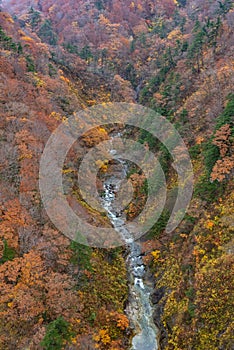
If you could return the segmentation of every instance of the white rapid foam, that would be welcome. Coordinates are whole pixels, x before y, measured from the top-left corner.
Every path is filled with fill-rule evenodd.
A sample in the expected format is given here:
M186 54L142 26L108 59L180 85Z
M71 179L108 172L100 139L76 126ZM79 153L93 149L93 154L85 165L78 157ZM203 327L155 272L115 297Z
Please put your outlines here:
M129 318L134 335L132 341L131 350L159 350L158 339L159 330L156 327L153 321L153 309L150 300L151 288L144 283L145 271L145 266L143 263L141 249L140 245L136 242L131 234L124 226L126 219L123 211L115 206L115 200L118 196L118 190L120 189L121 183L126 178L127 166L123 160L119 160L119 164L116 164L116 168L110 176L107 176L104 182L104 190L103 205L113 226L124 241L129 252L126 262L129 274L129 279L130 283L129 288L129 301L126 309L126 313ZM116 151L113 149L108 152L116 157Z

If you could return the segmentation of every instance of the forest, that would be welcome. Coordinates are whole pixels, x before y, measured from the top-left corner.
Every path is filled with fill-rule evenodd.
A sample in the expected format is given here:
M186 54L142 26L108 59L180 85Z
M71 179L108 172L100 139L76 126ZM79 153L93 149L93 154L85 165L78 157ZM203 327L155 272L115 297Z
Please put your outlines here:
M234 162L234 6L231 0L1 0L0 4L0 290L0 350L93 350L234 350L234 322L233 267L234 189L233 184ZM104 109L113 103L142 106L164 117L182 138L191 160L194 179L192 198L182 220L172 232L168 232L167 225L175 204L179 183L171 155L165 145L143 129L119 125L99 126L84 134L69 150L61 172L66 200L73 211L96 229L113 227L113 223L108 215L91 206L82 195L78 180L78 169L86 154L118 132L156 155L165 176L167 193L165 205L159 218L137 242L145 273L141 278L150 295L151 318L157 333L157 347L135 345L134 339L141 336L139 319L135 324L129 309L135 302L130 294L133 287L128 245L98 247L66 236L50 219L42 200L39 183L40 161L48 140L60 125L66 125L75 113L92 109L101 104ZM147 203L147 171L132 163L128 167L127 176L133 192L131 202L127 204L124 211L127 222L133 222ZM103 179L113 170L113 163L96 160L100 169L96 187L104 200L110 193L103 191ZM91 123L88 118L81 121L85 126ZM155 188L159 186L155 175Z

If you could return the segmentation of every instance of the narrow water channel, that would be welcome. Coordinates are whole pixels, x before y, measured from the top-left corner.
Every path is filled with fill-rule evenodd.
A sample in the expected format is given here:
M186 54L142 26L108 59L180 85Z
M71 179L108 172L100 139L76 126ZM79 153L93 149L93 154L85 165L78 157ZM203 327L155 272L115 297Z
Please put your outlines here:
M104 182L104 190L103 205L113 226L125 242L128 253L126 264L129 276L129 301L126 309L126 313L129 319L134 334L130 350L159 350L158 339L159 331L156 327L153 321L153 308L150 300L150 296L153 291L151 287L146 285L145 280L145 267L143 263L140 244L134 241L133 237L129 231L125 228L123 226L126 221L126 219L123 211L119 208L117 203L118 193L124 180L126 180L127 170L127 164L116 156L114 148L108 152L115 155L116 162L113 165L111 169L111 174L106 175Z

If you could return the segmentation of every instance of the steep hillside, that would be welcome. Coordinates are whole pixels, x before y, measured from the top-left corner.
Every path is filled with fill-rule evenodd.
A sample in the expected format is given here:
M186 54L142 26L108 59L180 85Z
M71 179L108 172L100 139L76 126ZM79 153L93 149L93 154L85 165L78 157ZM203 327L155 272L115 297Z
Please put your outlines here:
M98 343L99 336L116 348L124 348L125 335L124 331L128 324L126 317L123 313L124 303L127 297L127 282L124 262L120 249L115 251L95 250L72 242L60 233L48 219L42 205L38 185L39 160L46 142L51 132L73 112L97 102L108 101L110 97L108 86L104 79L95 77L95 88L92 83L94 77L81 67L77 68L77 75L82 75L82 79L77 76L71 76L70 67L58 65L54 62L48 46L40 41L36 35L27 35L8 13L0 12L1 80L0 189L0 223L1 247L0 264L1 286L1 324L0 349L41 349L40 342L44 339L44 349L60 348L65 343L72 343L69 348L85 349ZM102 225L106 218L91 210L79 198L75 188L69 187L67 195L71 206L85 217L88 222L95 222L97 226ZM70 163L85 152L84 147L75 150L70 156ZM65 166L64 173L72 175L75 170L67 171L69 167ZM96 140L101 138L97 129ZM105 338L107 329L111 335Z
M188 147L194 169L195 182L194 194L188 211L179 227L169 235L164 231L177 192L177 178L165 147L149 135L136 130L128 130L128 136L142 143L157 154L167 178L168 196L165 210L158 221L141 241L145 261L153 277L155 292L152 298L155 308L154 318L161 331L161 348L167 350L233 350L233 215L233 181L234 59L234 11L232 1L168 0L135 1L121 0L82 0L76 1L46 0L2 0L2 7L5 12L0 12L1 81L0 156L0 242L1 246L0 267L2 295L0 349L128 349L132 331L124 311L128 292L127 280L123 249L93 249L69 241L51 223L43 208L38 187L39 161L46 142L53 130L76 111L99 103L122 101L142 104L165 116L177 129ZM64 168L68 201L72 207L98 226L109 225L107 218L92 209L81 199L76 180L78 161L85 155L90 138L85 144L73 146ZM140 170L133 167L130 172L135 182L135 197L128 209L128 219L134 217L142 208L147 191ZM95 143L109 137L97 128L94 132Z

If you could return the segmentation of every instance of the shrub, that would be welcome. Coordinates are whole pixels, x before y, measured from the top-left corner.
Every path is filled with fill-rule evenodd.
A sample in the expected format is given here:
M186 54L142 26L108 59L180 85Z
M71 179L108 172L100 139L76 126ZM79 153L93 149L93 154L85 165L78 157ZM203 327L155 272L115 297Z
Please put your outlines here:
M207 171L207 176L211 176L210 175L214 166L218 159L220 159L220 155L219 148L215 145L213 143L213 139L214 141L216 131L220 129L223 125L228 124L232 125L232 120L234 116L234 94L230 94L228 97L228 102L223 112L217 119L214 131L212 136L208 142L204 145L204 152L203 150L205 166ZM232 126L232 138L234 134L234 129Z
M29 72L34 72L36 71L34 62L32 58L28 55L26 57L27 68Z
M60 316L55 320L50 323L47 327L45 336L42 341L41 344L45 350L60 350L63 348L64 344L65 341L69 341L73 335L70 329L70 325L69 324L64 318Z
M209 176L208 178L207 175L203 175L200 179L198 183L196 185L194 191L195 196L199 197L203 200L209 202L213 202L219 198L223 193L225 188L225 184L224 183L220 184L216 179L214 182L210 182Z
M14 249L9 247L7 242L4 238L3 243L4 245L3 250L3 254L1 258L0 259L0 264L2 264L6 262L14 259L16 253Z
M83 270L87 270L92 271L92 266L90 261L92 252L91 248L89 246L83 245L74 241L72 241L70 245L70 247L73 252L73 254L71 258L71 262L74 264L77 264L79 268Z
M159 219L158 220L149 231L146 237L148 239L150 239L157 238L160 234L166 227L170 216L170 214L168 210L164 209Z

